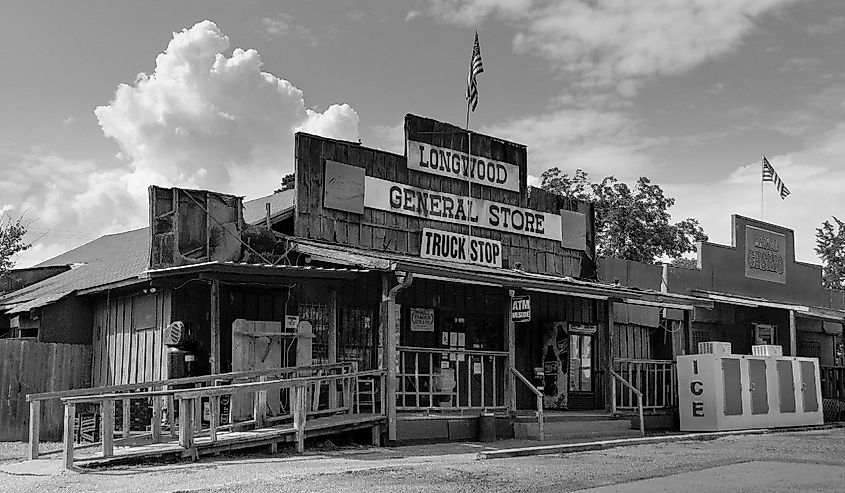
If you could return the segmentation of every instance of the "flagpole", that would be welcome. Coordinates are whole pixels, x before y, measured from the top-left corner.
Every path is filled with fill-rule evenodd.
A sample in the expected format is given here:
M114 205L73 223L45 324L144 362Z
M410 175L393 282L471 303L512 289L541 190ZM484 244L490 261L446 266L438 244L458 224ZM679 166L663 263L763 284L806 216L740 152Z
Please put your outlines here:
M467 103L466 130L468 138L468 166L472 166L472 156L471 135L471 131L469 130L470 114L470 101L471 100L467 99ZM471 203L473 203L472 198L472 182L468 175L467 177L468 187L468 197ZM470 214L468 217L468 234L471 238L472 235L471 208L470 210Z
M764 219L763 211L764 191L764 182L763 178L762 169L761 170L761 185L760 206L761 210L760 219L762 222ZM765 155L762 155L762 158L761 163L765 162Z

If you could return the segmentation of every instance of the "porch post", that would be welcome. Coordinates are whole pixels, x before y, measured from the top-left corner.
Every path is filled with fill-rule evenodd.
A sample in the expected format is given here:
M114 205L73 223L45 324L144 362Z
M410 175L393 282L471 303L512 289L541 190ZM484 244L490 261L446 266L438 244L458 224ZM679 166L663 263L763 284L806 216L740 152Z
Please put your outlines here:
M789 344L790 352L789 356L797 357L797 329L795 311L793 310L789 310Z
M221 342L220 309L220 282L217 278L211 280L210 295L210 354L209 358L210 370L213 375L221 372L220 361Z
M516 405L516 388L515 375L509 368L515 368L515 326L512 317L512 310L514 290L508 290L508 300L505 312L505 318L504 322L506 334L506 340L508 351L508 356L505 371L505 392L507 409L510 415L515 415L517 410Z
M400 319L397 310L396 297L399 292L409 286L413 280L413 276L410 272L405 274L396 272L399 284L388 290L389 278L386 274L382 279L382 297L380 322L384 328L383 332L385 341L384 364L387 376L384 389L387 402L387 413L388 440L393 443L397 438L397 406L396 399L397 387L398 353L397 348L399 336L399 328Z
M610 374L614 367L614 340L613 336L614 332L614 303L613 298L608 298L607 303L608 332L607 333L607 357L606 359L608 367L606 373L606 384L605 388L608 389L605 397L606 403L606 409L613 409L615 401L615 386L614 377Z
M328 362L331 364L338 362L337 339L337 290L333 285L330 289L329 315L328 326ZM329 397L329 408L334 410L337 406L337 381L331 379L327 381L329 388L328 399ZM344 405L348 404L346 401Z

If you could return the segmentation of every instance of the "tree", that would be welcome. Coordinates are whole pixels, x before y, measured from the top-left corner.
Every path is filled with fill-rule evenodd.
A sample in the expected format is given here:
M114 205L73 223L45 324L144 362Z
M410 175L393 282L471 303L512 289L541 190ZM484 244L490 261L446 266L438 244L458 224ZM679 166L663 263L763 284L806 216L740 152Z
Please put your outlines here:
M291 190L295 188L295 174L291 173L284 176L281 181L281 187L273 192L277 193L288 190Z
M822 283L826 288L841 290L845 289L845 223L834 216L832 218L836 224L835 228L831 221L824 221L821 228L816 228L816 244L815 251L823 263Z
M22 218L14 219L8 214L0 215L0 275L4 274L10 270L14 264L12 257L18 253L26 250L31 247L31 243L25 243L23 238L27 230L26 225L22 223Z
M544 172L541 176L543 189L566 197L594 202L595 211L596 248L598 255L615 257L642 262L651 263L663 257L678 258L687 253L695 250L695 242L707 240L707 236L696 219L688 218L672 224L668 210L676 203L674 199L665 195L661 187L642 176L633 190L613 176L606 177L599 183L591 183L586 172L578 168L572 177L555 167Z

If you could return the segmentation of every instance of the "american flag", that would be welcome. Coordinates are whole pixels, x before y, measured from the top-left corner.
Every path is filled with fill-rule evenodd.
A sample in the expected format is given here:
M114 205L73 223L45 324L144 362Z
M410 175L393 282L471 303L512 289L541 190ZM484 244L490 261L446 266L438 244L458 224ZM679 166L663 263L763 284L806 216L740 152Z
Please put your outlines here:
M765 156L762 156L762 181L764 182L768 181L773 182L780 195L781 199L785 199L791 193L782 181Z
M475 36L475 40L469 70L466 94L466 99L468 102L468 106L474 111L476 108L478 100L478 93L477 89L476 76L484 71L481 56L477 30Z

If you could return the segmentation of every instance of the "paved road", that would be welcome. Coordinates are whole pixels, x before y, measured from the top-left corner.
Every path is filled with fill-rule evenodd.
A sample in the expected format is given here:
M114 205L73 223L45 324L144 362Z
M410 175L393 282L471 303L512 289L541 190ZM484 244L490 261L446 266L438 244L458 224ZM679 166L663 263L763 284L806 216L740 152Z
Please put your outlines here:
M711 441L685 441L570 454L489 460L476 460L479 444L453 444L389 449L355 448L298 456L281 454L276 456L242 455L184 463L143 465L91 471L38 475L0 473L0 490L12 492L35 491L46 493L57 491L140 491L257 492L261 491L322 492L335 491L360 493L398 491L415 491L440 493L518 491L662 492L667 491L742 492L845 491L845 428L820 431L725 437ZM50 464L44 461L41 471L48 471Z

